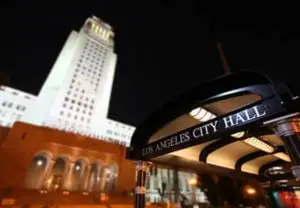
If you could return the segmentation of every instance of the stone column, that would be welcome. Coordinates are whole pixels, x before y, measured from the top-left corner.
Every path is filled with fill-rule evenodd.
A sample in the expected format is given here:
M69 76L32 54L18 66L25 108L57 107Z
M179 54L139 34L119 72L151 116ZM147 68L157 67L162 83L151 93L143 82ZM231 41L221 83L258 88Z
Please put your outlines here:
M276 134L281 138L283 142L287 152L289 155L293 164L292 169L293 174L297 180L300 180L300 141L296 133L292 127L289 119L283 119L278 121L273 124L273 129Z
M86 191L90 191L88 190L89 188L89 182L91 171L91 167L93 166L89 165L86 165L86 168L84 176L84 180L83 184L84 182L83 189Z
M44 174L42 184L41 182L41 187L44 188L49 189L51 181L50 177L52 172L53 167L55 163L55 160L49 159L49 161L47 165L46 170Z
M175 195L174 197L175 203L179 203L180 201L180 194L179 179L180 181L179 177L179 173L177 168L173 170L173 175L174 185L174 189Z
M103 171L102 169L103 173L101 175L100 181L97 181L97 184L99 184L100 188L101 191L106 193L106 187L108 187L107 180L108 176L108 172L111 171L106 167L104 168L103 166ZM97 172L97 176L98 178L98 174Z
M144 208L145 206L145 187L146 171L147 167L145 162L141 161L138 161L136 165L136 174L137 176L136 181L135 198L135 208Z
M72 187L72 175L74 168L75 163L74 162L70 162L69 165L69 166L64 177L64 181L63 179L64 184L63 186L65 190L67 190L71 191Z
M78 191L85 191L85 183L86 177L85 179L85 174L87 170L88 165L86 164L84 164L81 166L80 179L78 186Z

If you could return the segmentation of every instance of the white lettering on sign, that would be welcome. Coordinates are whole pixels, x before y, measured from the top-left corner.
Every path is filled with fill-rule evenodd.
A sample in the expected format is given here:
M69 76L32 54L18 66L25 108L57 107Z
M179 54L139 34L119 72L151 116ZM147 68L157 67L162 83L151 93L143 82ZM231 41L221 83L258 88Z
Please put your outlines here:
M244 123L263 116L266 115L266 111L264 111L260 112L257 106L254 106L253 108L253 112L251 116L249 114L249 110L251 110L252 109L247 109L241 112L234 115L231 115L227 117L224 117L223 119L225 126L225 128L234 127L232 126L240 125Z
M255 106L248 109L242 111L222 118L218 120L214 120L211 122L201 125L196 126L195 128L191 128L183 132L181 132L173 136L165 138L160 141L153 143L142 149L142 156L145 156L177 146L192 141L190 140L200 139L201 137L210 136L215 133L223 131L224 133L228 128L232 128L257 119L266 115L266 111L258 108L258 106Z

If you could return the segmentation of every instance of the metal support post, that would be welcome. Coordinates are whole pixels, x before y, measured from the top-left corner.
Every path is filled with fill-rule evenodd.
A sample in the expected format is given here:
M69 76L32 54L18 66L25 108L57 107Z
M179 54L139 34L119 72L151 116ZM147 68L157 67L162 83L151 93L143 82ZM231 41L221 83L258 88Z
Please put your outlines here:
M144 208L145 206L145 185L146 175L147 165L146 163L142 161L138 161L136 165L136 177L137 175L136 181L135 198L135 208Z
M290 157L293 165L292 170L293 174L297 180L300 180L300 141L296 133L292 127L289 119L282 119L284 120L280 120L273 124L273 129L277 136L279 136L282 140L285 146L286 150Z

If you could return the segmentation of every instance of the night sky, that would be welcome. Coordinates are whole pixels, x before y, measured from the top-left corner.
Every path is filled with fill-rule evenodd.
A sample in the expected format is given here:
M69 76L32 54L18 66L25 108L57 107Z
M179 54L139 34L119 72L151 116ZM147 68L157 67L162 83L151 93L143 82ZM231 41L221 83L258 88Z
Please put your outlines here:
M115 50L118 55L118 60L109 114L111 118L134 125L138 125L150 114L162 105L173 98L204 81L223 74L223 70L216 45L217 39L222 43L226 57L232 71L247 70L252 70L265 73L283 81L294 83L296 87L299 79L300 55L299 18L295 12L279 13L272 10L248 11L241 9L207 8L206 6L185 1L174 3L170 1L156 1L147 1L141 1L135 2L106 0L108 1L70 1L68 5L65 1L49 1L49 3L28 0L17 3L10 7L2 7L1 15L3 24L1 35L1 71L9 75L11 82L11 86L34 94L38 93L66 39L72 29L79 30L86 18L93 14L112 25L116 34L116 43Z

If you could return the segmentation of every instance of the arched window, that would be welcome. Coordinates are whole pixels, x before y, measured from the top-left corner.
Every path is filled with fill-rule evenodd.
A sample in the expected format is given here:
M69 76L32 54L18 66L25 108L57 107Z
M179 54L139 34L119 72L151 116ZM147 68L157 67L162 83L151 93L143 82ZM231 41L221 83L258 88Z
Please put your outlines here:
M50 185L49 189L52 191L60 190L63 188L65 176L66 170L66 161L62 157L58 157L55 161L54 165L52 169L52 171L49 178L50 184Z
M108 194L113 193L115 191L116 185L118 174L118 168L116 164L114 163L105 168L104 176L105 180L104 190L103 191Z
M48 159L46 155L44 154L40 154L36 156L35 156L32 161L28 170L27 175L25 181L25 185L27 188L36 189L40 189L42 185L45 176L46 166L47 168Z
M73 167L73 170L71 170L71 175L69 181L70 179L70 190L73 191L78 191L82 189L83 187L84 179L84 175L86 167L86 162L82 160L77 160L79 161L76 161Z

